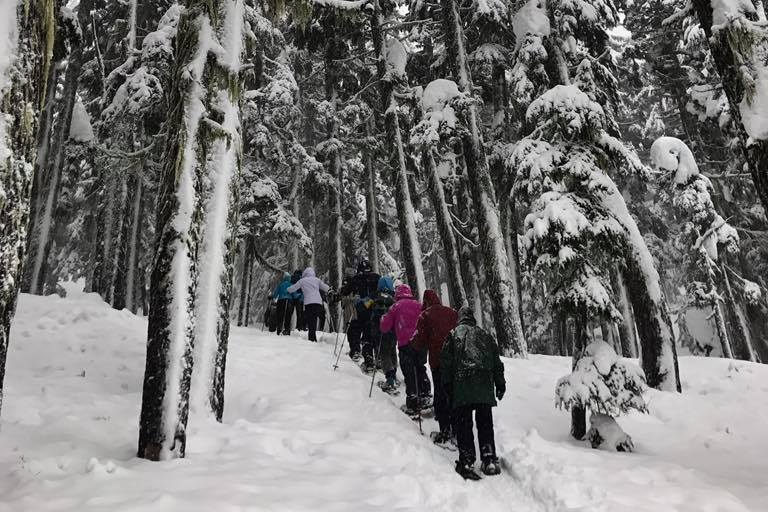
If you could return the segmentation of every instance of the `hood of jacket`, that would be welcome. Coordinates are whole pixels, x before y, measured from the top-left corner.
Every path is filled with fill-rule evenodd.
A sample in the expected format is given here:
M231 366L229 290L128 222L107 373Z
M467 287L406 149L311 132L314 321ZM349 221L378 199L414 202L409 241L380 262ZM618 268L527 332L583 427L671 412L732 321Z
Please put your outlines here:
M432 306L438 305L442 305L440 298L435 290L428 289L424 292L423 303L423 308L426 309Z
M282 283L291 283L291 274L290 274L286 272L283 275Z
M307 267L302 274L302 278L312 277L316 277L315 269L311 267Z
M474 311L469 306L465 306L460 309L459 314L459 325L467 325L476 326L476 320L474 316Z
M410 286L404 284L400 284L395 290L395 300L408 299L413 299L413 295Z
M382 276L378 282L377 291L382 292L387 291L385 292L394 293L394 283L392 278L388 276Z

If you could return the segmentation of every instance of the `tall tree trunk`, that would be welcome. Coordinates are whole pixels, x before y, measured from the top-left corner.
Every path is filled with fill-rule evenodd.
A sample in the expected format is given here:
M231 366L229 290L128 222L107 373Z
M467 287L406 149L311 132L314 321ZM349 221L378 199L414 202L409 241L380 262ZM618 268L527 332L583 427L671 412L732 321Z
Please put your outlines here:
M203 163L198 160L204 155L200 134L204 111L204 93L202 83L206 60L196 56L209 54L211 41L209 24L204 0L190 0L179 23L173 76L176 87L171 88L169 96L168 139L163 165L157 215L157 252L151 278L146 366L144 378L138 447L138 456L152 461L184 456L186 444L186 428L189 410L189 391L191 380L195 324L194 309L197 281L197 251L201 218L198 196L200 181L196 171Z
M139 299L138 286L140 269L138 268L141 240L140 234L143 215L143 169L140 168L137 175L134 180L133 197L131 209L130 230L130 236L128 242L127 269L126 270L126 292L125 307L135 314L138 310Z
M635 320L623 275L619 269L614 269L611 273L612 286L618 301L622 319L618 324L619 336L623 357L636 358L640 355L638 351L639 346L635 324Z
M453 307L458 309L469 304L462 275L459 254L459 248L454 229L453 221L446 200L443 185L431 150L425 150L423 155L424 169L427 175L427 190L435 212L435 217L442 244L446 266L449 290Z
M749 137L742 118L741 103L751 98L748 90L755 87L751 80L764 80L764 77L750 77L749 63L755 60L764 59L765 52L768 48L768 30L763 26L750 28L761 33L762 38L754 34L746 37L745 30L738 21L730 22L725 26L713 31L713 3L709 0L692 0L692 6L708 39L712 56L730 106L730 115L734 117L746 161L759 198L765 211L768 212L768 140ZM753 21L757 19L755 15L743 14L744 17ZM766 65L763 61L758 65Z
M504 354L525 357L527 353L527 346L524 336L519 310L516 305L514 296L515 290L500 224L499 211L484 149L476 105L467 107L467 133L462 136L462 143L467 170L468 184L472 197L485 269L487 287L491 301L498 342ZM462 22L456 0L442 0L445 41L448 54L452 56L454 73L461 91L471 94L472 90L471 76L467 59Z
M572 369L575 369L587 345L587 340L586 323L583 318L576 317L575 320L567 329L573 329L571 333L573 350ZM580 440L584 439L587 429L586 430L587 413L586 408L582 406L572 406L571 413L571 434L575 439Z
M223 0L213 18L217 20L216 35L221 44L223 53L214 58L209 58L206 68L209 112L212 117L220 120L220 125L211 128L208 123L203 134L207 156L203 182L209 185L203 192L204 220L201 233L200 268L196 302L195 365L191 393L193 408L200 412L212 413L219 423L223 418L226 359L230 326L229 313L231 300L239 218L239 188L242 147L240 116L240 72L243 48L243 28L245 21L244 0Z
M252 271L254 257L253 254L253 237L247 236L244 245L243 264L243 268L241 276L240 295L237 322L237 326L243 326L246 307L249 294L248 293Z
M82 31L80 38L71 41L71 49L65 74L62 96L59 102L58 115L54 126L45 161L40 163L45 172L37 182L41 187L33 189L33 194L40 194L37 202L41 207L35 211L36 215L30 218L30 235L28 247L29 263L27 273L30 293L43 295L48 271L48 261L53 242L55 216L61 189L62 173L64 166L64 150L69 134L79 81L84 63ZM93 2L89 0L83 0L78 8L78 23L81 28L87 25Z
M393 70L388 70L384 42L384 35L381 28L383 24L383 14L379 1L373 0L374 7L371 19L371 28L373 47L377 59L376 63L385 118L387 141L391 144L390 151L395 161L395 199L402 256L405 267L407 280L411 286L416 287L416 297L421 298L426 288L422 259L422 254L415 223L415 214L409 188L405 144L402 134L394 84Z
M734 294L728 274L729 269L726 263L724 254L721 255L720 270L725 290L725 302L724 306L728 328L734 351L737 358L754 362L758 362L758 358L753 343L747 317L742 304Z
M380 273L379 250L378 217L376 185L377 175L373 160L373 156L370 150L366 152L366 214L368 227L367 234L368 257L372 265L373 272ZM368 137L373 137L373 119L367 124L367 133Z
M28 217L29 213L31 172L34 164L39 115L47 95L43 84L52 58L51 49L56 30L55 14L59 7L54 0L39 0L18 3L16 10L15 31L17 36L14 60L7 67L3 66L0 70L5 85L0 92L0 112L5 121L0 127L0 144L4 148L0 164L0 410L3 402L3 387L11 321L15 311L25 253ZM9 39L12 35L4 32L1 37Z

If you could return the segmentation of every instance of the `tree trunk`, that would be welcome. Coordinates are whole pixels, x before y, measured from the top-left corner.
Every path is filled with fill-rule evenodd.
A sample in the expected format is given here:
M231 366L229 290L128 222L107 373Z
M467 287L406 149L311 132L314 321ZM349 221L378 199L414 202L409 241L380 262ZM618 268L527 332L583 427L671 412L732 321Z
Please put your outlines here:
M138 456L152 461L184 456L185 451L195 327L194 300L196 294L198 235L201 219L198 195L200 183L197 171L202 164L198 160L204 153L200 143L200 126L203 121L204 92L202 82L206 60L197 58L198 54L209 55L211 41L201 33L208 24L204 0L190 0L179 24L176 46L176 62L173 73L175 87L170 89L167 150L164 156L157 216L157 252L151 278L146 367L144 379L138 448Z
M499 346L505 355L516 355L524 358L527 354L527 347L523 332L519 311L513 297L515 290L500 224L499 211L484 149L476 105L467 106L467 133L462 136L462 143L467 170L468 184L472 197L485 269L487 288L492 304L492 308ZM461 18L456 0L442 0L446 49L453 58L453 68L460 90L468 94L472 92L472 86Z
M638 350L639 346L635 324L635 319L630 300L624 281L624 277L619 269L614 269L611 273L612 286L618 301L622 319L618 324L619 338L622 353L624 357L635 358L639 356Z
M140 167L134 185L130 227L130 237L128 241L128 253L126 275L126 292L125 307L135 314L138 310L139 296L138 290L139 258L141 241L140 234L142 220L143 192L143 173Z
M435 212L435 217L443 248L447 272L448 286L450 293L452 306L456 309L469 305L461 270L458 243L456 239L452 217L446 201L442 182L431 150L425 150L423 158L425 171L427 175L427 190Z
M692 0L693 8L708 39L712 56L730 106L730 113L734 118L747 164L759 198L765 211L768 212L768 141L749 137L743 123L740 106L747 96L747 87L754 87L754 84L747 85L749 71L746 65L753 59L764 59L764 53L768 46L765 27L761 27L763 40L746 41L738 20L713 32L713 9L711 0ZM755 22L756 16L745 14L743 16ZM763 45L762 49L755 49L753 45ZM745 48L736 47L740 42ZM755 80L762 80L762 77L754 77Z
M219 125L212 128L207 123L202 134L205 144L206 156L203 183L209 184L203 192L203 212L204 220L201 233L200 268L196 300L195 364L191 393L193 408L200 413L212 413L218 422L223 418L226 358L230 326L229 313L231 300L239 218L239 188L242 146L240 118L240 92L242 88L239 76L243 49L244 0L223 0L214 16L216 35L221 43L223 53L214 58L209 58L206 68L209 116L221 121Z
M367 173L366 188L366 214L368 227L367 234L368 256L371 263L373 272L380 273L379 250L378 219L376 186L377 176L373 161L373 156L369 150L366 154L366 169ZM373 121L368 123L367 132L368 137L373 137Z
M572 329L573 351L572 369L575 369L579 360L582 356L587 345L586 338L586 324L583 319L577 317L573 323ZM586 413L586 408L581 406L572 406L571 413L571 436L578 440L583 440L587 432L586 425L587 418Z
M39 207L30 219L29 229L31 234L28 246L29 263L27 273L30 294L46 294L45 285L48 270L48 261L52 246L56 211L61 189L62 173L64 165L64 150L69 134L79 81L84 63L83 52L84 43L82 39L71 41L72 49L68 59L61 100L56 104L60 106L44 161L40 161L40 168L46 171L35 181L41 186L33 191L33 197L40 197L35 200ZM78 8L78 22L81 28L87 25L93 0L84 0ZM56 87L55 81L50 86ZM49 294L55 290L48 290Z
M248 292L252 272L253 260L253 238L250 236L246 236L245 247L243 257L243 268L241 278L240 295L237 322L237 326L243 326L247 301L249 296Z
M720 269L726 293L724 309L733 349L737 358L754 362L758 361L751 336L748 319L741 303L737 299L733 292L728 273L729 270L725 260L725 255L721 254L721 260Z
M402 256L408 283L415 288L415 296L420 299L426 288L422 259L422 255L415 224L415 214L409 188L405 146L400 125L400 120L394 85L387 69L386 56L384 50L384 35L381 29L383 22L383 14L378 0L373 0L374 10L371 19L371 29L373 46L376 57L377 70L384 112L387 135L386 139L391 145L389 154L394 154L395 166L395 199Z
M0 166L0 409L3 401L3 386L11 323L15 311L25 252L30 200L31 171L34 164L39 116L46 97L45 87L41 86L51 61L51 54L45 51L47 44L53 41L56 29L55 13L58 7L53 0L39 0L19 3L16 8L15 30L18 36L15 51L15 58L3 72L7 85L0 93L0 112L5 120L0 129L0 143L5 149Z

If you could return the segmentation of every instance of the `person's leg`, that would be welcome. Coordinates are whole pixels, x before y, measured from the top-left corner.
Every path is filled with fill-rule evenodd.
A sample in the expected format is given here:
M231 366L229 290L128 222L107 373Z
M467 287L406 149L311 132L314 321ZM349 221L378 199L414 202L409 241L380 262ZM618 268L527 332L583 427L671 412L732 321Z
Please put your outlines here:
M476 419L478 434L478 442L480 449L480 454L483 461L496 459L496 453L493 422L492 407L489 405L481 405L476 408Z
M386 334L379 334L380 337L382 370L389 384L394 384L395 380L397 364L396 341L393 336Z
M293 300L286 300L284 319L282 327L284 335L289 335L291 331L292 318L293 314Z
M456 421L456 428L457 442L459 453L459 463L466 465L473 465L476 459L473 429L473 420L472 418L473 408L469 406L454 409Z
M305 321L304 317L304 313L303 300L301 299L295 299L294 302L294 307L296 311L296 329L302 331L307 330Z
M400 366L404 377L406 390L406 406L411 409L415 409L417 404L417 391L416 371L414 361L413 349L407 345L399 349L400 361Z
M348 332L348 341L350 349L350 355L352 356L359 355L361 351L360 340L362 333L362 327L359 319L356 318L351 320L349 325Z
M373 344L371 332L371 311L367 310L358 313L358 320L360 323L361 350L366 366L372 366L374 363L374 352L375 348Z
M427 364L428 352L424 350L422 351L415 351L418 383L419 393L421 397L429 397L432 393L432 386L427 371Z
M276 329L276 333L279 335L282 334L282 330L285 319L287 306L287 300L283 299L277 300L276 319L274 325Z
M316 325L317 321L316 304L310 304L305 307L305 318L307 323L308 331L308 339L311 341L317 341L316 336Z
M450 416L448 412L448 405L446 396L442 385L439 368L432 368L432 379L434 383L434 403L435 419L438 421L440 432L450 433Z

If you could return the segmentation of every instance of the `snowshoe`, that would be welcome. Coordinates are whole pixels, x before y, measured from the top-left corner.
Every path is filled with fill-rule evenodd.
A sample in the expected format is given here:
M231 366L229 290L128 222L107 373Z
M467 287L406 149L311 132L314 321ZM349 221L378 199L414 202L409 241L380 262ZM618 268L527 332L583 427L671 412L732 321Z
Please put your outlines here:
M367 375L370 375L376 370L374 365L364 363L360 365L360 367L362 372Z
M481 465L481 470L483 474L490 476L499 475L501 471L500 465L498 460L496 457L484 460Z
M382 381L377 382L377 386L384 392L392 396L399 396L400 392L396 384L391 384L384 380L380 380Z
M472 480L474 481L481 480L481 476L477 473L472 465L462 463L457 460L455 468L456 472L466 480Z
M442 432L434 431L430 433L430 437L435 445L441 448L451 451L456 451L457 449L452 436L449 432Z
M428 395L424 395L426 396L419 397L419 405L422 410L429 409L433 407L433 397Z
M356 362L358 362L362 359L362 355L358 352L356 353L350 353L349 355L352 360Z

